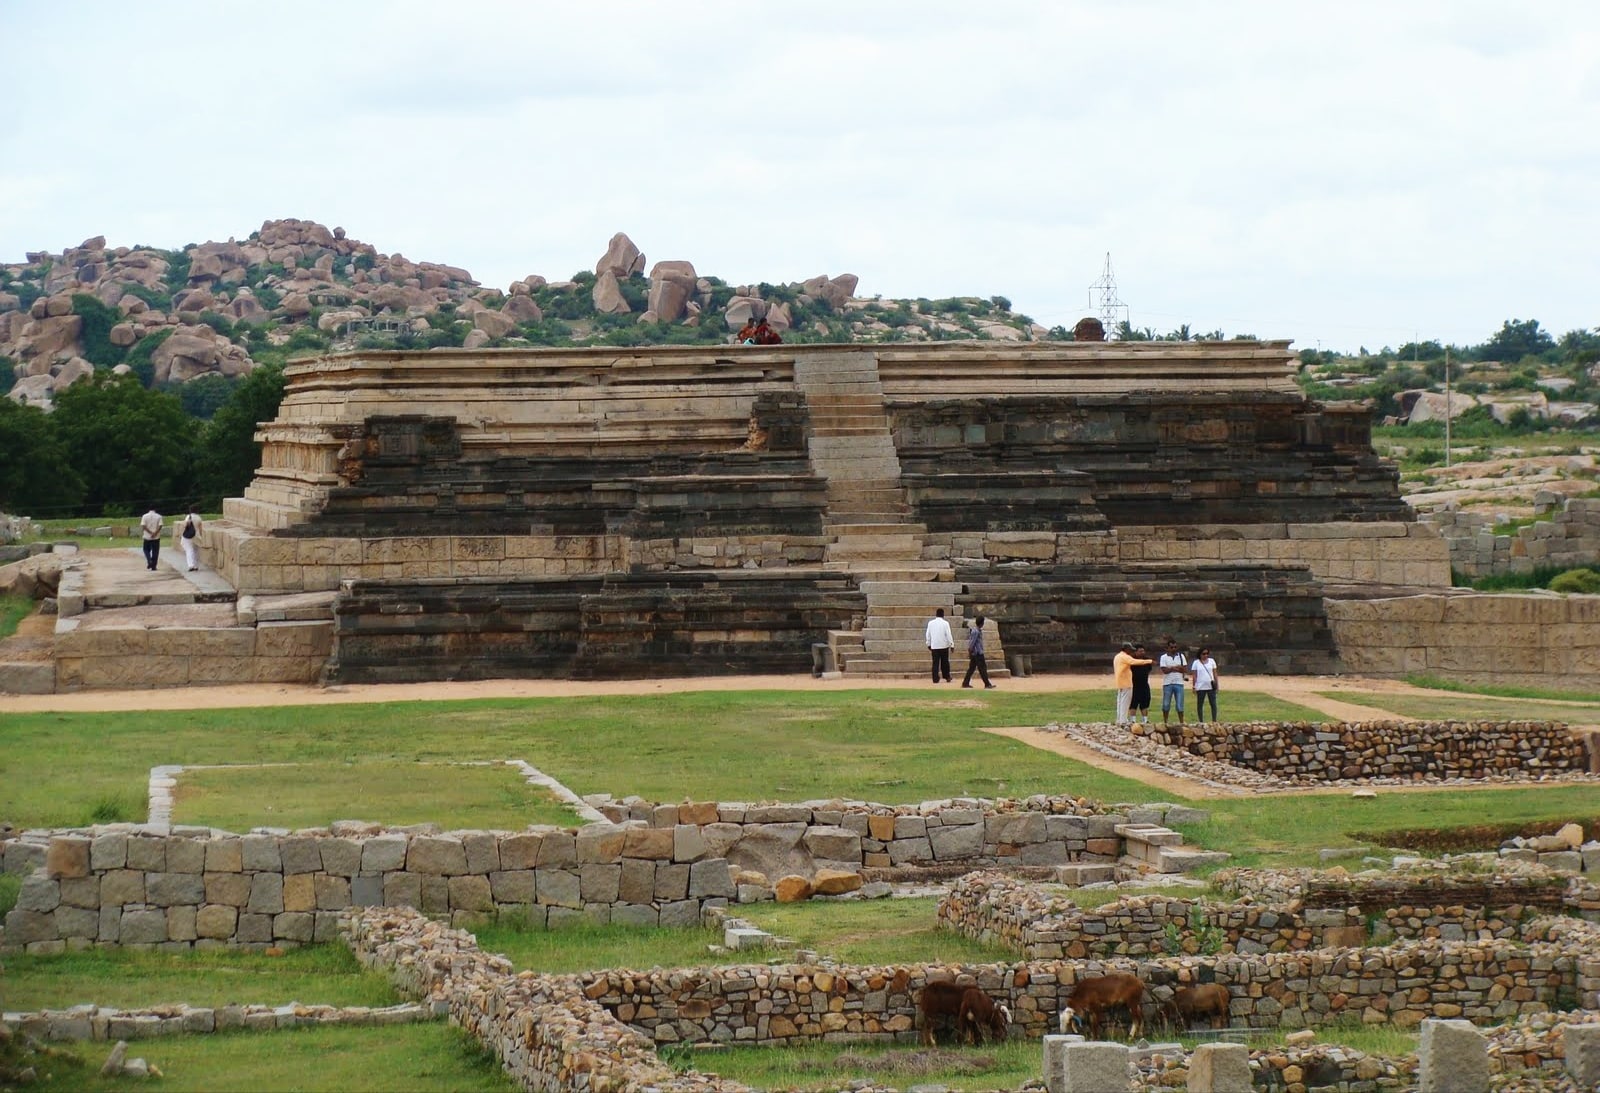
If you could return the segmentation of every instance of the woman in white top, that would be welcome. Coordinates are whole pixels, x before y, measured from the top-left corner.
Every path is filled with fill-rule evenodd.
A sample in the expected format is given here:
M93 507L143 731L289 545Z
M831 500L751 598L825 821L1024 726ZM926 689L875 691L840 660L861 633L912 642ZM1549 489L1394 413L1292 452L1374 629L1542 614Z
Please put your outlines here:
M199 570L199 537L203 529L203 521L192 505L190 510L181 520L176 522L174 535L178 546L182 549L186 562L187 570L193 572Z
M1205 704L1209 699L1213 724L1218 720L1216 699L1217 689L1217 662L1211 657L1209 648L1201 648L1197 657L1190 666L1196 698L1197 718L1198 722L1204 722Z

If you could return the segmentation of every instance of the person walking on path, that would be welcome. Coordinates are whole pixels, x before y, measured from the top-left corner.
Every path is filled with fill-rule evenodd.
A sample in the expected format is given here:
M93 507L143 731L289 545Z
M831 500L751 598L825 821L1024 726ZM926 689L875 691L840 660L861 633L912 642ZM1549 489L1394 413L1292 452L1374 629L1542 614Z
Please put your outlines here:
M203 520L195 510L196 506L191 506L183 520L175 529L175 538L184 555L188 572L193 572L199 570L199 536L203 529Z
M1169 712L1172 706L1176 706L1180 726L1184 725L1184 687L1187 676L1187 661L1174 639L1168 636L1165 640L1165 650L1159 658L1159 667L1163 673L1163 697L1162 706L1164 727L1169 724Z
M154 572L157 568L163 528L163 518L153 505L141 518L140 525L142 537L142 547L147 569Z
M1211 709L1211 719L1214 724L1218 720L1216 699L1217 691L1217 663L1211 656L1209 648L1202 647L1198 655L1190 666L1197 703L1197 721L1203 724L1206 704L1209 699Z
M954 644L952 632L943 608L937 608L934 617L929 620L925 633L925 642L932 655L932 681L936 684L942 680L949 683L952 679L950 665L950 651Z
M1153 661L1149 657L1144 643L1135 644L1134 656L1145 663L1135 663L1131 669L1132 679L1132 693L1129 712L1131 721L1148 724L1151 695L1149 675Z
M1114 681L1116 689L1116 725L1127 725L1133 690L1133 668L1143 665L1147 670L1152 662L1148 659L1141 660L1135 656L1134 646L1130 643L1124 642L1114 658Z
M971 688L973 672L977 671L986 689L994 689L995 685L991 682L987 672L983 628L985 617L978 613L968 633L967 646L969 661L962 685L963 688Z

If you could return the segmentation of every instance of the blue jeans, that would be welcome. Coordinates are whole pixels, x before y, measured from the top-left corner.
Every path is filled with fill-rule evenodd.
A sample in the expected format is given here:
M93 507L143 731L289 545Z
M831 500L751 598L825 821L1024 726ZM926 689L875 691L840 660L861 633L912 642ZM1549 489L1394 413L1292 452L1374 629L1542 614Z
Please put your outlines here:
M1165 683L1162 689L1162 710L1164 717L1174 705L1181 716L1184 712L1184 685L1180 683Z

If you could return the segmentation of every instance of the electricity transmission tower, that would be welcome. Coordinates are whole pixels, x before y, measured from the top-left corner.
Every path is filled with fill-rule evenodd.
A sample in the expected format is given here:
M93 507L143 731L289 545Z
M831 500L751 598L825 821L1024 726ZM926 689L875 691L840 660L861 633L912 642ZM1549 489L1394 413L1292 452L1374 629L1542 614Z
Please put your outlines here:
M1107 337L1113 337L1121 322L1127 320L1128 306L1122 302L1118 296L1110 253L1106 252L1104 269L1100 279L1089 286L1090 307L1098 309L1100 319Z

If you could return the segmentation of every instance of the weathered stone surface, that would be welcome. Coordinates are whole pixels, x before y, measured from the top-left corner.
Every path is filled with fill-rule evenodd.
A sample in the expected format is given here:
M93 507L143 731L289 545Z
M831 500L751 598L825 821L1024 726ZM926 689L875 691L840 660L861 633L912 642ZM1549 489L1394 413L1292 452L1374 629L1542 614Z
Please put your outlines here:
M1421 1093L1470 1093L1489 1090L1489 1066L1486 1041L1470 1021L1428 1019L1421 1022L1421 1038L1418 1049L1418 1087Z
M412 838L408 852L406 868L412 872L436 875L461 875L468 871L465 849L459 840L442 837L419 836Z

